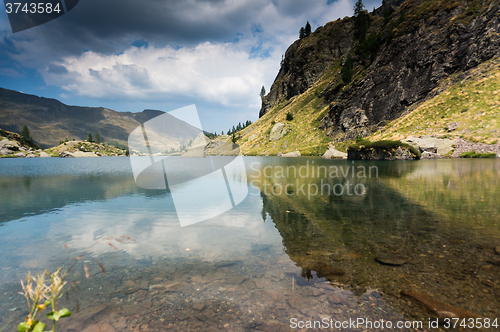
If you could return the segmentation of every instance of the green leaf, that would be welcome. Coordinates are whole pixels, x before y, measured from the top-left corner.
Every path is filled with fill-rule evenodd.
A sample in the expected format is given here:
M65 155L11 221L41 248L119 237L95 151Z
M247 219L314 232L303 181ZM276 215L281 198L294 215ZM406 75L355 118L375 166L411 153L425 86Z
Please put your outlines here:
M37 322L32 331L35 332L44 332L44 330L46 326L47 325L41 322Z
M58 313L60 317L68 317L72 314L71 313L67 308L60 309Z
M47 308L50 304L50 301L47 300L47 302L46 300L44 304Z
M19 324L17 329L18 331L19 332L26 332L29 328L29 326L27 322L23 322Z
M50 312L45 316L52 320L57 321L59 320L60 316L58 312L52 312L54 311Z

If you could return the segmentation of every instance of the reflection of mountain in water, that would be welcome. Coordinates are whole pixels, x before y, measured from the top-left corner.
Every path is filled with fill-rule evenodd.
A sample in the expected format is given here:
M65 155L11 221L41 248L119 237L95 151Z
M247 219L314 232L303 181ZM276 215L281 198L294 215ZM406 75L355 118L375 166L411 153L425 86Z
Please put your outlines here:
M103 200L136 193L147 196L156 196L169 195L168 191L162 190L144 190L137 187L131 175L93 175L75 176L67 175L41 176L7 177L0 178L0 199L2 206L0 213L0 223L21 218L26 215L41 214L48 211L61 208L68 204L82 203L88 201Z
M413 202L399 188L405 187L407 175L399 171L382 172L379 179L368 179L363 182L367 189L364 196L349 196L321 195L311 196L287 193L275 194L262 192L263 208L262 214L270 216L282 237L286 253L302 270L302 276L315 282L314 276L323 277L331 281L352 288L358 295L373 287L386 294L398 307L416 318L428 317L427 313L401 300L400 292L404 290L418 291L442 302L486 316L500 314L500 302L497 295L500 290L493 246L498 245L497 239L475 226L478 222L471 220L459 227L446 217ZM261 178L260 187L275 185L283 180L271 177ZM346 177L330 181L341 183L346 182ZM485 294L480 299L476 295L479 289ZM317 180L309 178L302 180L312 184ZM413 165L409 168L411 175L417 169ZM439 191L444 196L453 194Z
M423 230L435 230L436 218L432 214L418 206L410 204L395 191L373 183L365 197L334 196L318 197L309 200L305 197L294 197L285 199L281 197L263 195L264 212L271 216L283 239L287 254L303 269L303 277L311 278L311 271L315 271L319 277L347 282L352 279L368 286L358 273L352 274L350 262L359 261L363 257L391 253L402 255L411 255L411 248L408 244L414 234Z

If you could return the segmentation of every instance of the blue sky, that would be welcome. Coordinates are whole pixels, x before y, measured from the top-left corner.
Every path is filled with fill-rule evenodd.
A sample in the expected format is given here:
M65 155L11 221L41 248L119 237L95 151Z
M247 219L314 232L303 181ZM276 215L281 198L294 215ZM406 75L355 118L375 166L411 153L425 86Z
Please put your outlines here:
M332 20L352 15L355 0L310 0L141 0L81 0L75 8L61 17L40 26L13 34L6 13L0 10L0 87L57 99L69 105L106 107L118 111L137 112L147 108L169 111L196 103L205 131L225 131L239 122L257 119L260 106L260 89L263 84L268 92L279 69L279 63L288 46L297 39L299 28L309 21L314 29ZM370 10L381 5L381 0L364 0L366 7Z

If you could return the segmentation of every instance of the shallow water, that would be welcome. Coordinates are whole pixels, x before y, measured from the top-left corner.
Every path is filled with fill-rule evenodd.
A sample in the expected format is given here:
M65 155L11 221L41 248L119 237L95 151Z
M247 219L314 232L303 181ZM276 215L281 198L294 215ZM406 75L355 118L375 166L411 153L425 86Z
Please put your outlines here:
M342 322L360 318L371 321L423 321L425 330L431 314L402 296L401 291L418 291L436 300L493 319L500 316L500 257L493 250L500 245L500 163L496 160L425 160L413 162L357 162L308 158L245 157L249 195L240 205L212 219L186 227L180 227L169 190L147 190L136 187L128 158L103 158L82 159L0 159L0 331L11 331L28 314L18 281L28 273L73 266L68 278L74 283L60 303L71 309L74 315L61 326L66 331L78 331L108 324L116 331L211 331L290 331L291 322ZM381 260L399 260L397 266L380 264ZM351 325L344 330L364 330L366 326L355 328ZM392 328L403 332L412 328ZM88 268L88 279L83 266Z

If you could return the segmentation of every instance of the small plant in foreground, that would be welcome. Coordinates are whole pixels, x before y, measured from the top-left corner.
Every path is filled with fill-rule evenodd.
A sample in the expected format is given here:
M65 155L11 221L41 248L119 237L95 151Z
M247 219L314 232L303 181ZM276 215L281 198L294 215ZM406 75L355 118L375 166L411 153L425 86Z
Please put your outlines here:
M28 307L30 310L25 322L18 324L18 332L44 332L47 324L40 322L37 318L46 309L50 307L51 311L45 316L53 321L51 331L54 332L56 327L56 323L61 318L70 316L71 312L66 308L57 311L57 302L63 293L63 289L66 283L65 280L66 274L60 276L61 267L57 271L51 274L46 270L35 278L28 273L26 286L22 280L21 283L24 293L19 293L25 295ZM46 282L47 276L50 280L50 284Z

